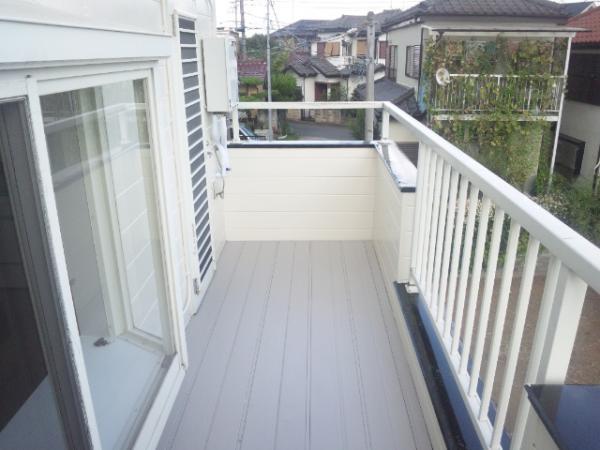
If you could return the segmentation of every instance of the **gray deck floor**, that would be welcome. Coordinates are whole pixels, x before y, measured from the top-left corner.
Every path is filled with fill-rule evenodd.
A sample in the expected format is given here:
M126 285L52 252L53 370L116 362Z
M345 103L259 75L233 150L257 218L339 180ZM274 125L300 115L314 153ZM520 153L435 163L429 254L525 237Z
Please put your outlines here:
M368 242L234 242L226 244L216 273L199 312L190 321L187 332L190 366L159 445L159 449L244 449L261 450L328 449L425 449L431 447L385 290L372 244Z

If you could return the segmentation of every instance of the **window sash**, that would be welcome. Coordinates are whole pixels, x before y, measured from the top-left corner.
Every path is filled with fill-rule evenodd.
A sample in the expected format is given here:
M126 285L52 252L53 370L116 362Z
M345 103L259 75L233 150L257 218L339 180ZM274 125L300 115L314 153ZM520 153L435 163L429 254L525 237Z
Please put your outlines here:
M419 45L406 46L405 75L411 78L418 79L420 70L420 58L421 46Z

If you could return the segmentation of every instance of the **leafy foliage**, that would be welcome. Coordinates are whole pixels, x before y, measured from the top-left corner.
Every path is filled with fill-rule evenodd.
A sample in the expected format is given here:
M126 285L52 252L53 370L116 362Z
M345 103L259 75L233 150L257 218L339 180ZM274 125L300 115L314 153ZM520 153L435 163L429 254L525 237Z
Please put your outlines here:
M300 88L296 85L296 81L295 77L289 74L274 74L272 77L272 97L273 101L298 101L302 99L302 94Z
M289 51L285 43L275 39L271 39L271 70L273 74L283 73L287 64L289 53ZM255 58L265 60L267 53L267 40L265 34L256 34L246 39L247 54L249 58Z
M469 153L493 171L521 190L529 190L538 168L542 135L549 125L536 117L535 109L541 111L551 106L554 83L551 75L563 73L567 42L565 38L549 39L509 39L499 36L494 40L473 40L454 38L444 38L427 41L423 69L424 78L429 81L425 98L429 111L433 110L443 102L446 109L450 109L449 120L432 120L432 128ZM441 66L453 73L488 75L495 74L514 75L514 77L505 77L501 84L496 77L486 77L454 79L451 84L452 92L460 95L448 95L447 91L436 89L435 73ZM472 114L471 120L461 120L458 115ZM523 107L523 98L528 99L528 108Z
M327 100L330 101L347 101L348 99L348 93L346 87L340 84L336 84L331 87Z
M250 86L258 86L262 85L264 82L263 78L252 76L247 76L243 77L240 77L239 81L241 85Z

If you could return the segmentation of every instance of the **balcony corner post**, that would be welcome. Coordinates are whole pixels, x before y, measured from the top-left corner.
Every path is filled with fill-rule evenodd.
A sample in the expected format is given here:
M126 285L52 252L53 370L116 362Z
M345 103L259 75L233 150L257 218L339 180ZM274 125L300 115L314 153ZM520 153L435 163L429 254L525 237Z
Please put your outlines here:
M570 269L553 257L549 266L538 321L530 354L530 359L524 384L561 384L565 382L583 308L588 285ZM522 392L511 445L511 449L519 449L529 432L529 417L532 412L526 393Z
M390 120L390 116L389 112L385 109L385 104L384 107L382 111L381 130L381 140L388 140L389 138Z

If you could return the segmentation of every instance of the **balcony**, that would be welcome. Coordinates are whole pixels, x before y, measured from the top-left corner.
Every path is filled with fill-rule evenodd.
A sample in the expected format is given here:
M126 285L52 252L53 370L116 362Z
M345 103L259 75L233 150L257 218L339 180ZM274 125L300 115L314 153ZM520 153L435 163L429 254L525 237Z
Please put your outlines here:
M242 103L239 109L380 109L382 139L376 142L252 141L230 143L230 173L225 177L224 200L214 219L222 222L227 242L217 263L216 275L187 331L190 360L187 374L158 448L259 449L327 448L418 449L464 445L488 449L543 447L543 428L529 406L523 385L565 383L586 296L596 302L600 291L600 250L504 181L392 104L385 102L320 102L312 103ZM418 167L413 166L388 136L394 126L419 141Z
M557 121L560 108L562 94L565 87L565 76L542 76L530 75L526 76L493 74L494 75L464 74L452 73L450 77L450 82L446 85L431 83L432 115L441 120L450 118L466 120L472 119L476 114L493 112L498 104L510 105L510 112L521 114L522 120L542 120Z

